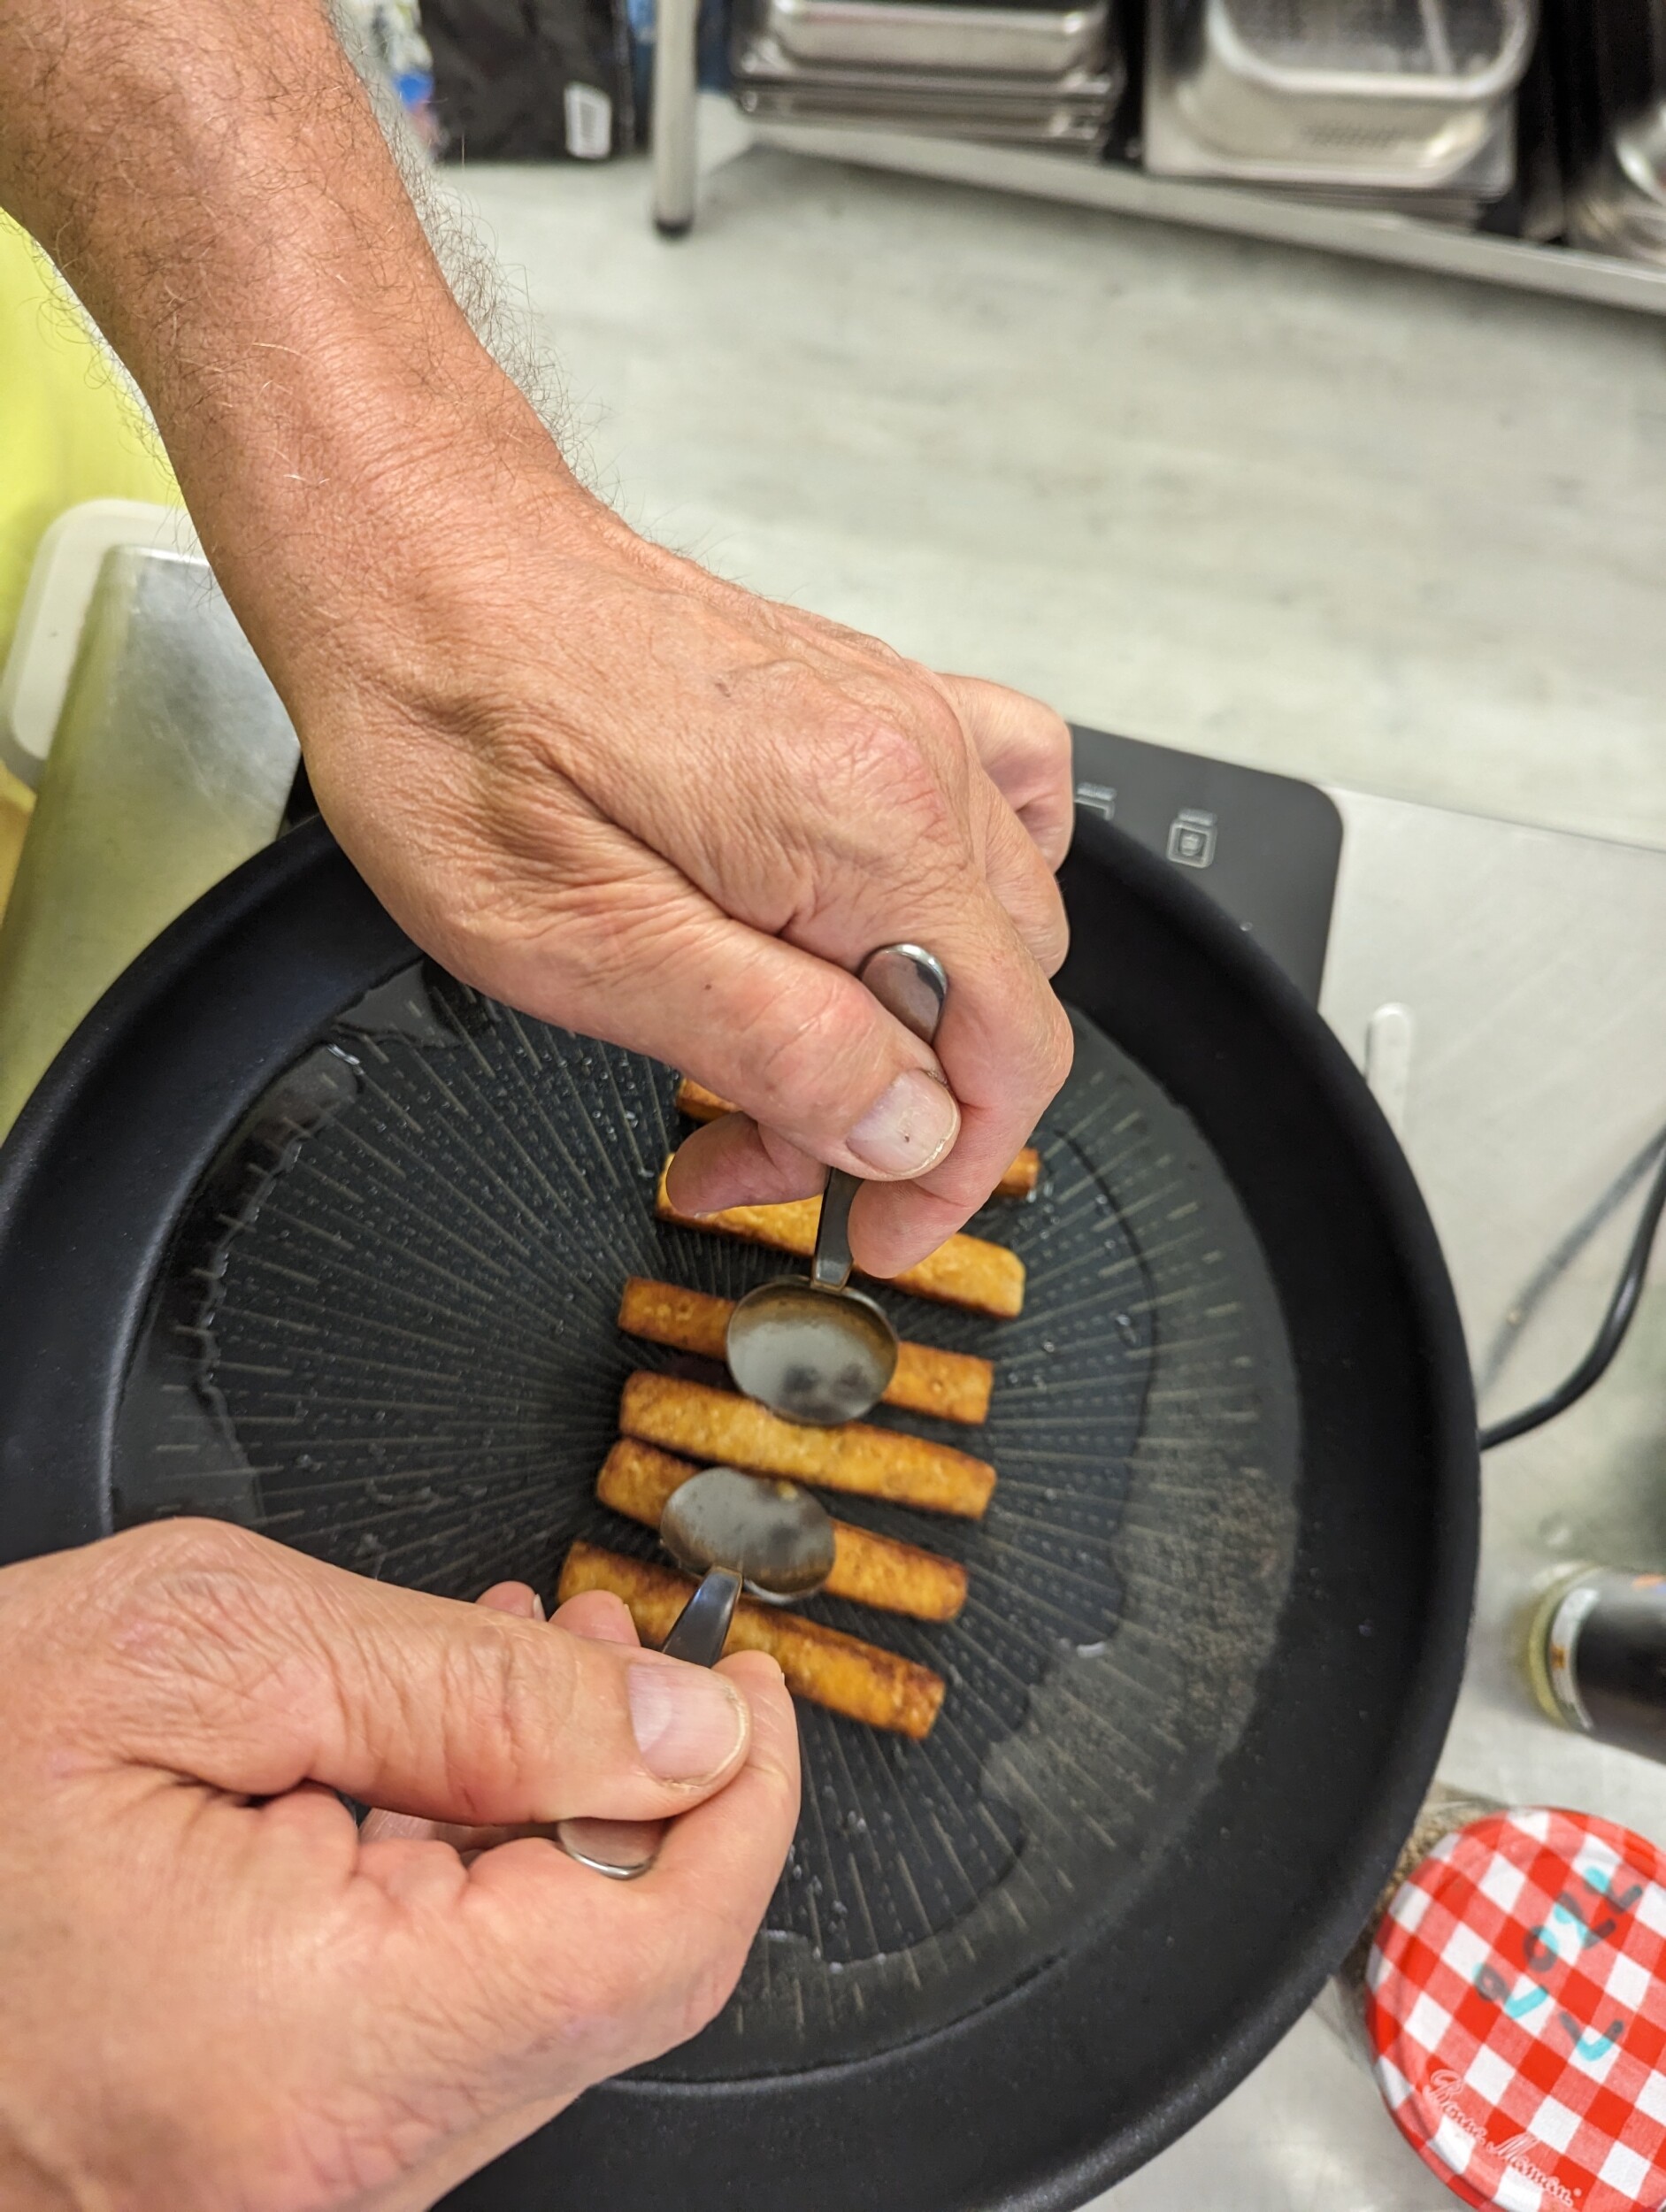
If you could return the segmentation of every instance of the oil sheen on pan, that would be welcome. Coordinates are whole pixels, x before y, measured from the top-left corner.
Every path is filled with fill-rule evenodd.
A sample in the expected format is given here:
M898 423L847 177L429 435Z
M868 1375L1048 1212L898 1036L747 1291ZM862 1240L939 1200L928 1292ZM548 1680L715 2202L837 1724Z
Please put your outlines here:
M872 2052L964 2016L1059 1955L1086 1927L1139 1910L1176 1836L1241 1730L1291 1575L1298 1449L1289 1348L1258 1247L1217 1165L1186 1119L1125 1055L1078 1018L1076 1069L1037 1133L1044 1175L1033 1201L994 1202L972 1226L1019 1252L1029 1272L1024 1313L1002 1322L877 1290L901 1335L994 1361L995 1391L976 1448L999 1471L987 1517L956 1523L855 1498L839 1501L845 1518L957 1558L971 1578L964 1610L948 1624L885 1617L883 1642L945 1675L949 1694L932 1736L917 1744L802 1706L805 1805L791 1857L733 2001L710 2030L649 2070L687 2079L790 2070ZM549 1589L573 1538L651 1557L654 1537L594 1500L626 1374L641 1364L721 1380L703 1362L621 1336L614 1323L622 1282L635 1273L733 1298L781 1268L779 1255L654 1221L658 1165L682 1133L671 1072L635 1056L516 1016L426 967L408 971L341 1018L251 1110L194 1196L158 1277L122 1408L115 1472L119 1523L188 1509L224 1514L353 1570L465 1598L505 1575ZM871 1638L874 1615L824 1595L806 1614ZM876 1420L953 1442L967 1432L885 1408Z

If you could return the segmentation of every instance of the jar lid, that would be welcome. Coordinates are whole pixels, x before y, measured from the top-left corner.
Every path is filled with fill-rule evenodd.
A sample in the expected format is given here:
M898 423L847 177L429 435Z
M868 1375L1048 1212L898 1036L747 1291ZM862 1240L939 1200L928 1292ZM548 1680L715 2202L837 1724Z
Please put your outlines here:
M1428 2166L1468 2205L1509 2212L1658 2212L1666 2198L1666 1854L1624 1827L1581 1813L1519 1809L1481 1817L1441 1839L1394 1893L1374 1939L1367 1974L1366 2022L1378 2081L1399 2127Z

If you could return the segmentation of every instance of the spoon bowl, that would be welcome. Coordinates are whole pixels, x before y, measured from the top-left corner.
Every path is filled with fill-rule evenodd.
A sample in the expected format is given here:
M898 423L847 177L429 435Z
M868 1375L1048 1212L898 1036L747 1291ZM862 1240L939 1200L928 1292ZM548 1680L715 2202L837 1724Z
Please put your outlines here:
M660 1541L678 1564L695 1574L725 1569L770 1598L783 1599L811 1595L825 1583L833 1565L834 1533L832 1520L818 1499L795 1483L717 1465L689 1479L672 1494L662 1511Z
M889 1322L873 1299L848 1286L852 1263L848 1228L850 1208L862 1182L846 1170L830 1170L821 1204L810 1275L806 1278L777 1278L755 1288L737 1302L728 1323L725 1353L737 1387L782 1418L809 1425L831 1426L864 1417L881 1399L894 1373L900 1346ZM881 947L864 962L857 977L887 1012L928 1044L934 1039L949 983L936 956L916 944Z
M895 1371L898 1340L885 1314L867 1294L847 1288L839 1291L802 1277L775 1279L752 1290L736 1304L728 1325L726 1348L730 1372L740 1389L787 1419L810 1425L833 1425L862 1417L882 1398Z
M659 1533L663 1547L681 1568L703 1577L661 1647L667 1656L710 1667L720 1658L743 1583L773 1603L815 1594L833 1569L834 1525L818 1499L789 1480L749 1475L723 1465L695 1474L671 1494L662 1514ZM571 1859L613 1880L632 1880L648 1873L656 1863L668 1824L576 1816L556 1824L552 1839Z

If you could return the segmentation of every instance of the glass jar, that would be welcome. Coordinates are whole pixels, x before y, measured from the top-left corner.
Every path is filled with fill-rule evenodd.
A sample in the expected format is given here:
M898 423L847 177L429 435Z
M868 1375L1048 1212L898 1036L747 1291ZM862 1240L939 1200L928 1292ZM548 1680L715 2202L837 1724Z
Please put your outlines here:
M1393 2119L1426 2165L1465 2203L1507 2212L1659 2212L1666 2200L1666 1855L1636 1833L1582 1811L1513 1807L1440 1786L1426 1803L1381 1901L1318 2008L1371 2069Z

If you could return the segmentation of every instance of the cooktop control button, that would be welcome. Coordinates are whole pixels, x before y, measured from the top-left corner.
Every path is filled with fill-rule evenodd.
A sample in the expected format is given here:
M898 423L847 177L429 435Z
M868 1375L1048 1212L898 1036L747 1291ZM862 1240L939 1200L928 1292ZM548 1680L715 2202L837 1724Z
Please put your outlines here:
M1181 809L1170 827L1167 846L1167 857L1177 864L1197 869L1207 869L1215 859L1217 818L1214 813L1194 809Z
M1115 819L1117 793L1115 788L1101 783L1084 781L1076 785L1075 796L1078 804L1099 815L1108 822Z

